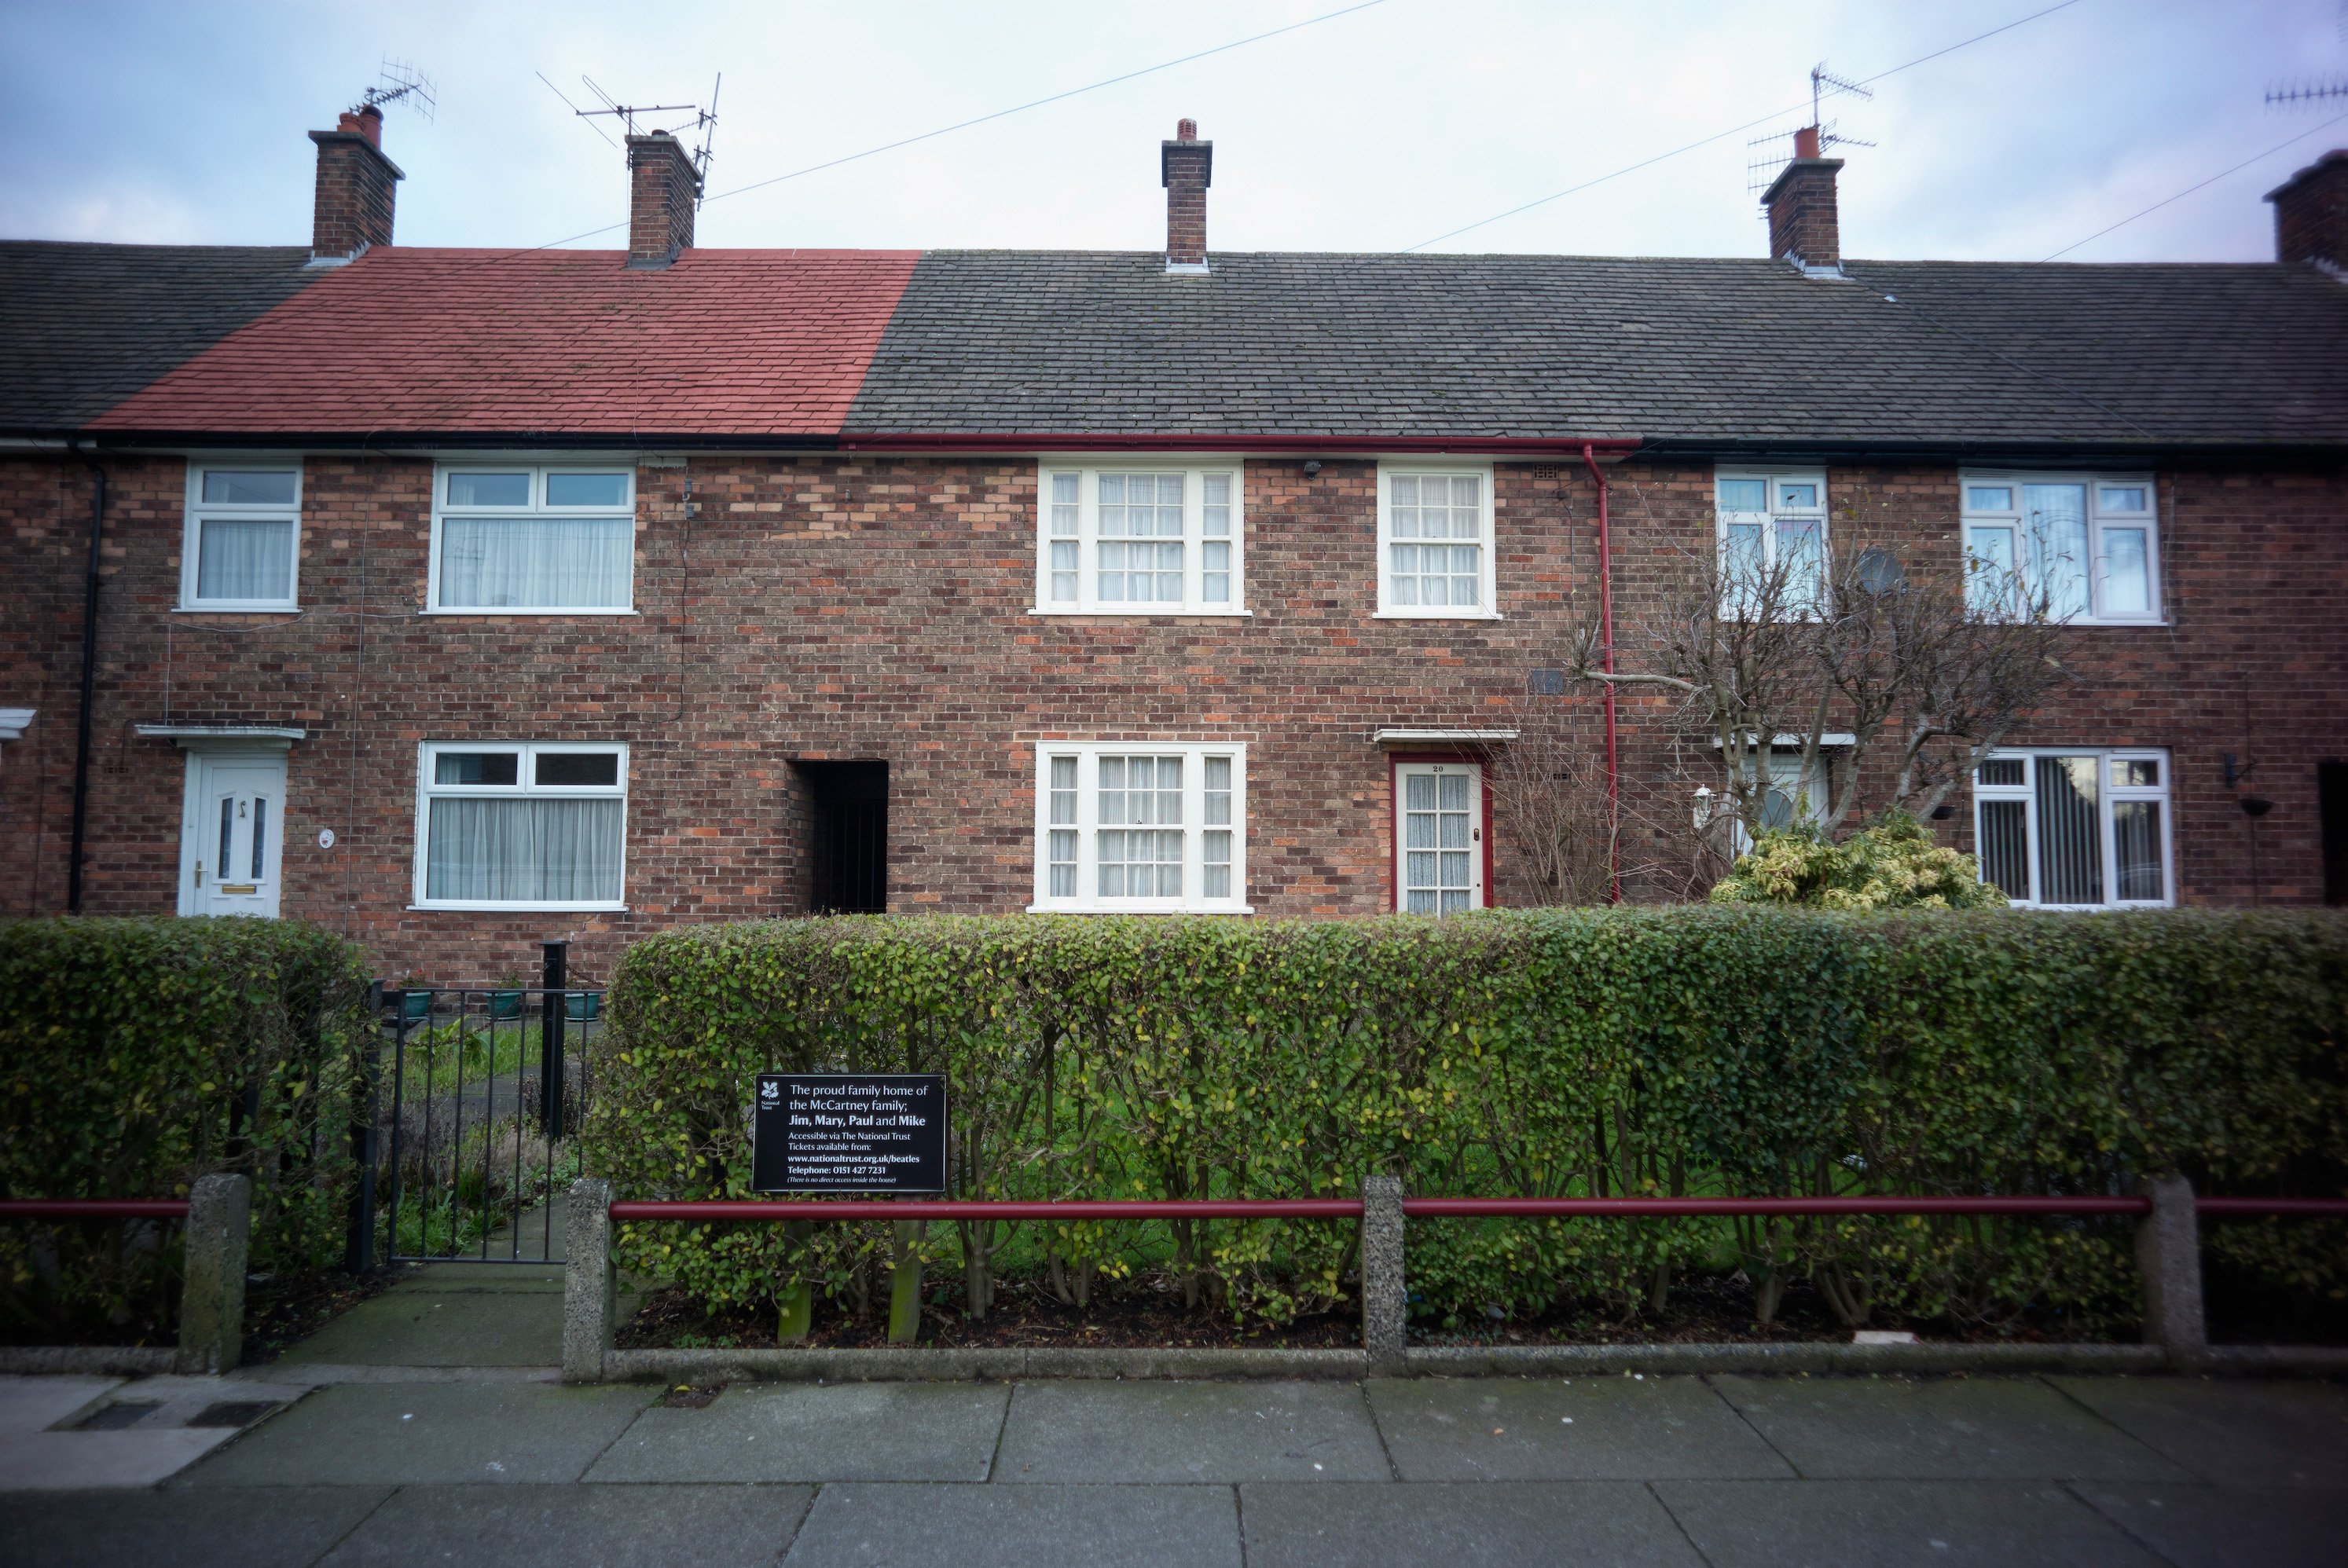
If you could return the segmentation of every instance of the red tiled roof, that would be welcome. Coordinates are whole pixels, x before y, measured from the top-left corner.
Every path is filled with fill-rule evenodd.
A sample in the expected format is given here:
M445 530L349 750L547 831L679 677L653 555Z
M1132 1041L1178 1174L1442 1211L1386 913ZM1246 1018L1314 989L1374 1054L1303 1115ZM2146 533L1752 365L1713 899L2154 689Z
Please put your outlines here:
M406 433L643 436L832 435L840 427L919 257L915 251L689 250L665 271L627 271L621 252L566 251L517 252L393 247L373 251L268 312L90 422L95 429L233 435Z

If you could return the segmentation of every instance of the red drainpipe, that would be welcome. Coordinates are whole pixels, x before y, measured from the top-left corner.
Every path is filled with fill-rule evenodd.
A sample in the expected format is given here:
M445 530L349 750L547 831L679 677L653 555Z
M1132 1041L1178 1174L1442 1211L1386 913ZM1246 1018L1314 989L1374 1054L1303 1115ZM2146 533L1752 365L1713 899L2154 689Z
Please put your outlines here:
M1601 670L1610 676L1615 672L1611 585L1610 491L1607 479L1595 461L1594 443L1585 443L1581 448L1585 464L1597 487L1599 576L1601 623ZM1621 897L1619 835L1619 770L1617 699L1613 682L1605 682L1603 694L1606 750L1606 773L1610 821L1610 903L1619 904Z

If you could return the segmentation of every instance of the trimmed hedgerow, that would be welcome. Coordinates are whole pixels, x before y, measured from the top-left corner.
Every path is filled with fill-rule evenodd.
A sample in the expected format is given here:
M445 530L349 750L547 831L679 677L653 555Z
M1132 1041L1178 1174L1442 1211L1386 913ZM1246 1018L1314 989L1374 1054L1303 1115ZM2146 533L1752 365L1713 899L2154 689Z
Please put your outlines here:
M949 1075L954 1190L973 1197L1283 1196L1354 1192L1365 1173L1395 1172L1414 1194L2070 1193L2130 1190L2139 1173L2183 1169L2211 1191L2273 1191L2285 1180L2336 1190L2348 1164L2348 921L2328 915L2180 911L2081 917L2016 912L1859 914L1719 907L1647 911L1500 911L1451 921L1276 922L1201 918L841 918L675 930L632 948L609 997L613 1032L586 1130L588 1164L632 1196L747 1196L751 1075L763 1071L937 1071ZM1437 1322L1596 1296L1634 1314L1689 1263L1735 1257L1767 1314L1787 1278L1809 1278L1849 1323L1880 1309L1995 1324L2034 1307L2112 1324L2133 1310L2127 1226L2059 1222L1831 1221L1777 1224L1463 1222L1414 1224L1409 1258L1414 1311ZM1351 1226L1205 1222L1192 1226L968 1226L924 1244L983 1307L994 1267L1009 1256L1045 1270L1062 1292L1167 1253L1189 1290L1237 1315L1275 1321L1344 1300L1354 1266ZM861 1295L882 1227L624 1225L623 1260L721 1309L786 1304L796 1286ZM2342 1286L2336 1226L2244 1250L2276 1281Z
M299 922L223 918L53 918L0 925L0 1193L17 1197L126 1198L184 1195L200 1174L241 1170L255 1179L252 1268L266 1271L315 1267L339 1254L346 1216L351 1082L365 1030L366 972L357 948L328 932ZM176 1239L168 1226L73 1222L53 1225L0 1224L0 1327L11 1336L169 1333L176 1320Z

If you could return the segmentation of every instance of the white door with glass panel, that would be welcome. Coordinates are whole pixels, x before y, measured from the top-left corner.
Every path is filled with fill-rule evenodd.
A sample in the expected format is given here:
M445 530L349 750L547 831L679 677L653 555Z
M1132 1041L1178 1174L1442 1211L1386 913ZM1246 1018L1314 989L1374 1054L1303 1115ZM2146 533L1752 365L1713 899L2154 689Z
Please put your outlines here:
M274 917L279 914L283 811L286 774L285 753L190 753L179 906L181 915L244 915Z
M1397 764L1395 780L1399 907L1405 912L1437 916L1457 914L1486 906L1481 766L1472 763Z

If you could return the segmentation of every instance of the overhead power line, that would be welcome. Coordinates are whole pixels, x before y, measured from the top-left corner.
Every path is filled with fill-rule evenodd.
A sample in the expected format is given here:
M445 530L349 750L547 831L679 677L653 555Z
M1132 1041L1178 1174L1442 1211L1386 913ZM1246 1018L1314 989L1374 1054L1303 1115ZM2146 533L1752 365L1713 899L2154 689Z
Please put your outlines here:
M2043 258L2041 261L2051 261L2240 171L2348 119L2348 113L2344 113L2208 178Z
M758 180L705 197L702 204L737 196L1059 102L1290 34L1385 5L1388 0L1361 0L1354 4L1303 20L1078 87ZM628 227L621 220L503 255L521 255L557 247Z
M1813 106L1806 99L1663 152L1404 248L1406 253L1421 250L1631 174ZM2078 5L2079 0L2061 0L2055 5L1858 80L1850 86L1863 87Z

